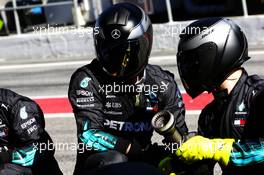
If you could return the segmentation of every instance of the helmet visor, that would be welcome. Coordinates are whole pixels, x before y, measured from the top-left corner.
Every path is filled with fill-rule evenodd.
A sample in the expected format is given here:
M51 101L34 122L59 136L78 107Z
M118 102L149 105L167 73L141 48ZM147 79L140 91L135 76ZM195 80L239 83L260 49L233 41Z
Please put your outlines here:
M214 80L212 78L214 73L213 66L215 64L215 60L217 51L217 47L214 43L210 42L202 45L194 49L181 52L180 51L177 55L177 60L179 73L183 84L188 94L193 98L197 97L199 95L203 92L206 91L210 91L213 86L213 82Z
M97 53L100 61L105 71L112 76L117 77L115 78L130 79L136 77L137 75L143 71L146 66L148 62L149 52L150 49L146 47L151 47L149 42L143 37L140 38L135 40L129 40L124 43L125 42L114 43L110 44L106 42L97 43L98 48Z

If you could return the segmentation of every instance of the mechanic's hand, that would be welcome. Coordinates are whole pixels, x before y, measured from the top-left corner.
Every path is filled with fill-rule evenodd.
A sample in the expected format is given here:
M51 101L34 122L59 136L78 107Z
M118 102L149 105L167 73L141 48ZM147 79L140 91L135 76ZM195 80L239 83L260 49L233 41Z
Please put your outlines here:
M230 154L231 152L234 139L211 139L205 138L201 136L194 136L188 140L184 143L182 145L176 152L176 154L179 158L180 159L187 163L192 163L195 161L206 159L213 159L223 164L223 165L227 165L229 161Z

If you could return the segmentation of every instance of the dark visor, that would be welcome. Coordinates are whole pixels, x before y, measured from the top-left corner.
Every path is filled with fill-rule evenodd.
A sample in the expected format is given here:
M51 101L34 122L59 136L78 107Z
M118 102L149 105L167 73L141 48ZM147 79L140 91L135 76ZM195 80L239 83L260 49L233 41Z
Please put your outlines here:
M100 48L100 50L99 55L102 61L101 62L106 71L113 76L115 76L119 78L131 78L136 76L143 71L144 67L142 66L147 64L148 59L140 59L147 57L148 53L147 54L147 50L148 49L141 47L149 44L147 40L142 37L141 39L127 41L126 43L122 42L123 43L113 43L109 48L109 44L103 45L104 42L100 43L97 44ZM108 47L105 46L107 45Z
M214 71L210 69L212 64L216 64L214 62L216 55L217 51L217 47L214 43L210 42L202 45L194 49L181 52L180 51L177 55L177 60L179 72L180 75L184 86L188 94L194 98L201 94L203 91L207 91L209 90L207 85L212 83L208 81L213 72Z

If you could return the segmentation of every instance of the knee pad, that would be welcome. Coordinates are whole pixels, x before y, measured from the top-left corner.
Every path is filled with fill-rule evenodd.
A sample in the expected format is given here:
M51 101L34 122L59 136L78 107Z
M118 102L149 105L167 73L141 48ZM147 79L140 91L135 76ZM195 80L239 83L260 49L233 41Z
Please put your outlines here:
M9 164L5 164L1 165L0 170L0 174L3 175L33 175L32 171L31 170L31 169L17 165L8 163Z
M81 175L162 175L162 174L158 169L151 165L145 163L135 162L128 162L124 163L120 163L107 166L89 171Z
M109 151L100 153L96 153L90 156L86 159L85 167L90 169L95 168L101 168L108 165L114 164L127 162L128 160L128 158L123 154L119 152L110 150L112 151Z

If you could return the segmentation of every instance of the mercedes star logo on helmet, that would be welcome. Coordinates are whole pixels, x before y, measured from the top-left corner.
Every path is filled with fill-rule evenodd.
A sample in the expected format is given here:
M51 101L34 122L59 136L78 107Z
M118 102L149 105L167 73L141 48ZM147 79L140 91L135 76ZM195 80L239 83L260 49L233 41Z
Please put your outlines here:
M119 39L121 36L121 34L120 30L116 29L114 29L111 33L112 38L115 39Z

